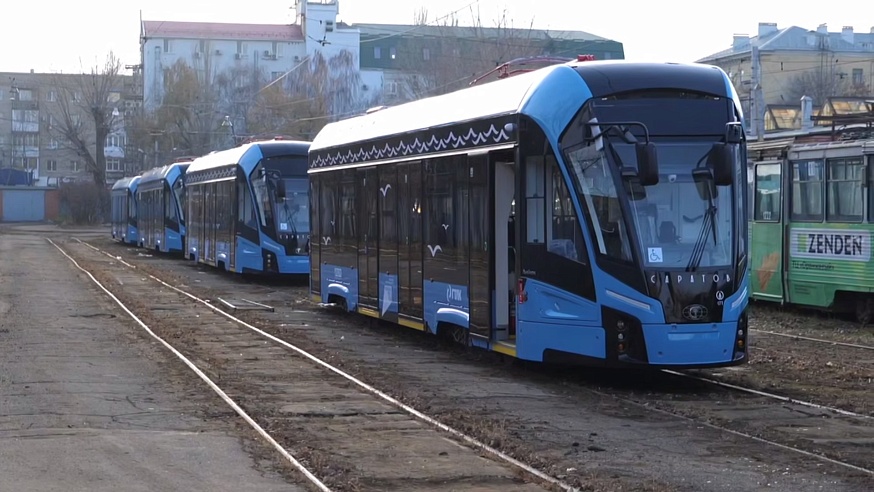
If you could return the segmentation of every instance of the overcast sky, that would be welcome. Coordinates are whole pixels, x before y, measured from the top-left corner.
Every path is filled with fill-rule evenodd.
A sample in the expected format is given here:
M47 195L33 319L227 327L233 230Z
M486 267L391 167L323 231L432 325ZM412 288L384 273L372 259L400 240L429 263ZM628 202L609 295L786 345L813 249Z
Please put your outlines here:
M831 31L840 31L842 26L853 26L856 32L869 32L874 24L874 4L869 0L843 0L836 9L814 8L821 4L782 0L736 0L719 4L700 0L596 0L447 0L443 2L416 0L340 0L340 20L350 23L385 23L410 24L419 10L425 5L432 20L456 11L461 24L469 24L475 15L488 27L504 16L516 27L562 30L579 30L622 42L628 60L690 62L729 47L734 33L756 34L758 22L776 22L780 28L791 25L812 29L825 22ZM112 50L127 64L139 63L138 41L140 11L145 20L268 23L288 23L292 21L293 1L247 0L243 1L135 0L72 2L68 0L6 1L0 10L0 46L4 47L0 71L80 71L104 60L107 53Z

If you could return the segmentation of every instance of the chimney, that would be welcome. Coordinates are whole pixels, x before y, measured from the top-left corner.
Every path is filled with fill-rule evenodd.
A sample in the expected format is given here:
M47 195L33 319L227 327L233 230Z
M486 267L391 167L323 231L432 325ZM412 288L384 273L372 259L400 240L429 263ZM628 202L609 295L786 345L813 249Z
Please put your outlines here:
M807 95L801 97L801 130L808 130L812 129L813 125L812 117L813 111L813 99Z
M817 27L817 33L822 34L826 34L828 33L827 24L825 23L821 24Z
M734 34L733 39L733 49L738 50L749 47L750 43L750 37L746 34Z
M844 26L841 32L841 36L843 40L850 44L854 44L854 32L852 26Z
M778 31L777 23L768 23L760 22L758 25L758 37L762 38L767 36Z

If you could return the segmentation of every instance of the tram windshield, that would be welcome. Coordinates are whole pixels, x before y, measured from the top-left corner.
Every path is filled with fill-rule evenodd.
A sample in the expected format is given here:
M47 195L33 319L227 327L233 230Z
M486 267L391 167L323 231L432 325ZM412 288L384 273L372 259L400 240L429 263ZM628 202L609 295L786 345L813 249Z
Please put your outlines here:
M307 179L297 178L285 178L285 198L277 198L276 205L277 228L279 234L309 234L309 207L308 184Z
M659 182L655 185L643 187L619 178L618 169L623 166L635 167L636 161L634 145L611 141L610 146L597 151L595 146L581 147L568 152L569 161L577 188L586 204L594 231L596 246L603 255L631 261L631 242L636 245L647 268L690 269L731 266L734 240L732 191L731 186L716 186L711 180L695 182L692 171L711 150L712 142L656 142L659 164ZM627 201L632 218L627 219L619 200Z
M172 188L175 199L175 205L178 209L178 213L179 219L180 224L184 224L184 194L185 190L184 189L183 180L180 176L174 183Z

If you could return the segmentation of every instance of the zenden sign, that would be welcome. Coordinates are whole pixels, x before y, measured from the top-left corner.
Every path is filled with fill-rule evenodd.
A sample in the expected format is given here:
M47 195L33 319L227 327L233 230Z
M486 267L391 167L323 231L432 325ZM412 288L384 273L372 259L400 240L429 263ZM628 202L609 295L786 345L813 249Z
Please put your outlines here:
M795 258L800 258L824 260L842 260L866 262L871 259L871 236L869 231L845 229L821 229L799 228L792 229L790 234L791 256Z

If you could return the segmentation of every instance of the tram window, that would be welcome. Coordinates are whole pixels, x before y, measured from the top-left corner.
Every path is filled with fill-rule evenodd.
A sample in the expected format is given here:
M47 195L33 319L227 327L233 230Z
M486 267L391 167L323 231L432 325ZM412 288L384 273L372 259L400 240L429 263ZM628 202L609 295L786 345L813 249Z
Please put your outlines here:
M336 211L337 207L337 182L338 173L325 173L319 179L320 190L318 195L319 205L317 209L319 218L318 223L321 245L322 251L327 251L331 249L332 244L331 242L336 235L335 228L337 217Z
M758 164L755 169L755 205L754 217L756 221L767 221L779 222L781 210L781 164Z
M629 240L618 195L609 164L603 151L599 151L593 145L568 151L571 172L587 212L598 253L607 257L624 261L632 261Z
M255 216L255 211L250 191L246 181L239 180L237 183L237 214L238 220L247 226L253 229L257 229L257 220Z
M853 157L851 158L831 159L827 160L828 177L827 200L827 220L838 222L861 222L863 215L863 166L861 157Z
M355 169L347 169L341 171L341 176L339 202L339 211L337 219L339 221L339 225L336 230L336 243L339 252L340 250L348 255L342 259L349 262L356 262L358 243L358 237L356 219L356 197L355 190L356 178Z
M425 162L426 181L425 188L426 209L427 216L426 243L430 245L440 245L443 252L439 259L444 261L447 257L458 258L459 240L458 233L462 224L459 219L461 210L456 210L455 201L455 196L457 192L456 175L456 168L460 167L466 171L466 163L455 157L442 157Z
M173 202L171 192L170 194L166 189L163 195L163 206L165 219L166 219L172 222L177 222L177 212Z
M543 244L545 235L545 170L543 156L531 156L526 159L526 172L525 177L526 181L527 229L527 242Z
M217 214L219 218L220 230L223 232L228 232L232 230L232 222L233 218L232 211L233 203L232 199L233 189L233 181L225 181L217 184L217 191L216 204Z
M792 220L817 222L823 220L823 163L820 159L792 162Z
M553 155L549 155L547 159L549 176L551 181L552 199L552 209L551 220L549 224L548 243L548 251L580 263L586 263L586 257L581 229L567 185Z
M137 203L134 196L130 196L128 206L128 218L131 220L135 220L137 216Z

